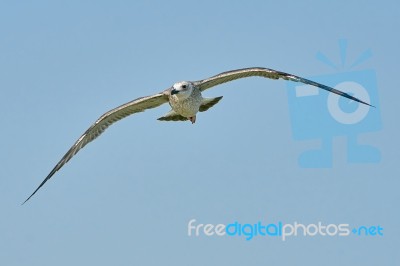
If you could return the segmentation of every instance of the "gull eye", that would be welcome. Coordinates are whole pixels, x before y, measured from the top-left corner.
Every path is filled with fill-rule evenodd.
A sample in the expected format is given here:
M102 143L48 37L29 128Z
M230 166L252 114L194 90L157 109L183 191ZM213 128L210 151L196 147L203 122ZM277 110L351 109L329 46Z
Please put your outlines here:
M181 86L183 87L181 88L186 89L187 87L187 85L185 84Z

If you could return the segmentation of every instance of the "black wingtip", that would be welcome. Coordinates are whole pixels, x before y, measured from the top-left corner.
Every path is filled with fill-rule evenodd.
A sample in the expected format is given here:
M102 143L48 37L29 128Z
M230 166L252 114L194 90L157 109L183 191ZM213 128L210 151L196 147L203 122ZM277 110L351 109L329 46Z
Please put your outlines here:
M53 168L53 169L48 175L40 184L35 190L21 205L23 205L32 198L43 185L57 172L59 168L58 169L58 165L55 165L57 166Z
M26 199L21 205L24 205L35 193L36 195L36 193L40 188L42 185L40 186Z
M375 106L361 100L347 93L341 93L343 94L336 93L347 98L363 104L371 107L376 108ZM335 91L331 91L335 93L338 91L336 90Z
M356 101L360 103L364 104L371 107L376 108L375 106L360 100L356 98L357 100Z
M30 198L30 197L27 199L22 203L21 202L21 206L25 204Z
M376 108L376 107L370 104L365 102L358 99L356 101L365 105Z
M21 205L21 206L25 204L35 193L34 193L30 195ZM35 190L35 192L36 192L36 191Z

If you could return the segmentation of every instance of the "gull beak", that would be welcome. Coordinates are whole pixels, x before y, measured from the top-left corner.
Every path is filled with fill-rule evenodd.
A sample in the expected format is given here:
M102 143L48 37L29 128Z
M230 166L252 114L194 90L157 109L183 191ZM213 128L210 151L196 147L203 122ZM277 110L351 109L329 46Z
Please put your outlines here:
M171 95L177 94L180 92L178 90L174 89L171 90Z

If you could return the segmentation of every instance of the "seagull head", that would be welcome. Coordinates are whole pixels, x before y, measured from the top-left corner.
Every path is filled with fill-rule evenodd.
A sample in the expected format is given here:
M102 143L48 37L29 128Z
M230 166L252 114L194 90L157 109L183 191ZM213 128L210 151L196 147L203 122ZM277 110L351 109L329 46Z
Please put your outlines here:
M190 82L185 81L181 81L174 84L171 89L171 95L175 95L180 99L185 99L189 97L192 93L193 89L193 84Z

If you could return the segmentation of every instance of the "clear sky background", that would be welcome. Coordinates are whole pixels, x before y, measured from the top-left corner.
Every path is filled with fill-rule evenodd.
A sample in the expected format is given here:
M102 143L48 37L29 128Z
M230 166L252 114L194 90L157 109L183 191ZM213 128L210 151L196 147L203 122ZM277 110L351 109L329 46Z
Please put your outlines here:
M1 116L0 145L0 265L8 265L309 265L400 265L399 246L399 157L399 51L400 6L398 1L345 1L9 1L0 1L0 112ZM289 82L254 78L237 81L208 90L204 96L224 96L222 101L207 112L199 114L196 124L161 122L155 120L169 110L167 105L128 118L112 126L99 138L87 146L60 171L25 205L21 205L81 134L104 112L133 99L158 92L181 80L198 80L232 69L255 66L267 67L307 77L348 73L350 64L369 48L373 55L350 71L371 70L376 74L377 106L381 128L372 132L359 132L358 140L379 149L381 160L376 163L351 163L347 161L347 139L345 131L342 136L332 136L332 166L327 168L303 168L297 159L303 152L321 146L320 139L295 141L292 121ZM187 228L190 219L196 219L198 223L275 223L346 223L357 226L381 225L384 229L384 236L314 237L293 237L284 242L275 237L257 237L250 241L240 237L188 237ZM325 110L327 93L322 93L323 97L315 101L314 114ZM346 62L342 67L339 40L347 40ZM336 69L316 59L318 51L340 67ZM314 130L310 123L300 130ZM302 106L295 112L302 116Z

